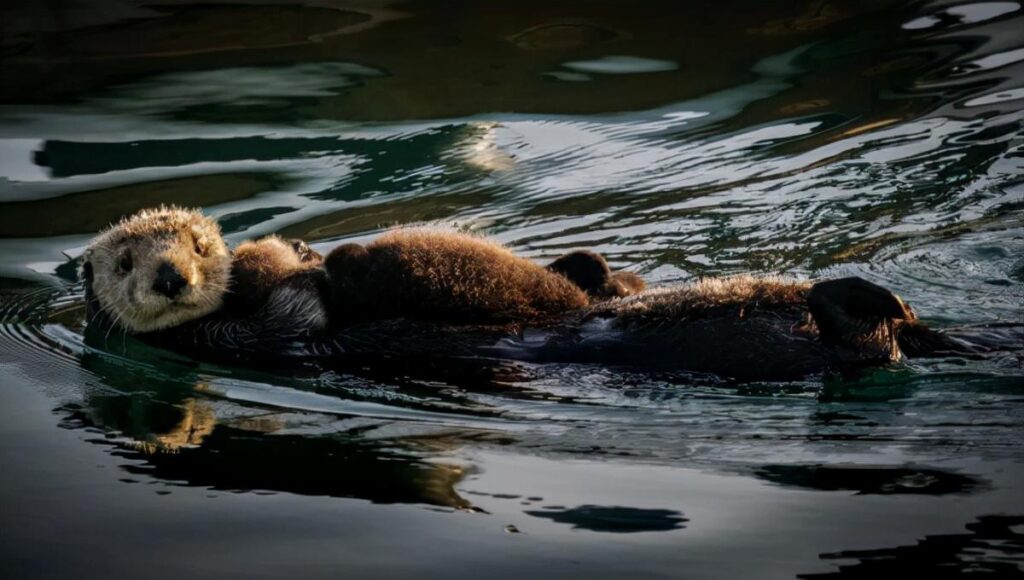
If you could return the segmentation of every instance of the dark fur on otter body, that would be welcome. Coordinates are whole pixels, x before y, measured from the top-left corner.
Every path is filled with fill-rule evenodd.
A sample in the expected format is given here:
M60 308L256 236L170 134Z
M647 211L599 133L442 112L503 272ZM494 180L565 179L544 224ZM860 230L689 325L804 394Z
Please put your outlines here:
M303 244L272 238L241 244L231 260L231 283L222 308L172 325L141 329L140 337L173 349L222 356L480 356L542 361L589 362L702 372L743 380L788 380L857 366L889 363L904 355L925 356L937 354L981 355L990 350L1020 349L1021 329L989 329L972 335L972 343L926 328L896 294L857 277L813 283L746 277L707 280L689 285L642 291L642 281L616 277L598 255L577 251L545 268L517 256L497 244L472 236L428 230L397 230L369 244L338 246L323 259ZM102 328L123 319L132 302L100 296L95 282L102 278L105 289L148 288L149 279L118 280L117 258L126 251L145 251L142 261L174 259L173 267L204 272L188 260L208 260L198 248L190 254L176 246L192 243L195 229L209 235L211 226L195 213L190 220L156 214L143 215L148 230L128 220L97 238L86 254L85 273L90 325ZM153 292L171 295L164 285L166 266L146 263L140 271L158 273ZM171 296L167 309L177 309L176 301L204 291L187 287ZM122 234L146 231L141 240ZM147 235L165 241L150 245Z
M284 240L273 235L259 240L243 242L233 251L231 271L231 285L225 300L225 310L234 317L250 316L258 312L268 304L275 292L283 288L292 288L294 292L308 292L318 295L327 293L326 277L321 270L323 261L322 256L312 250L303 242L296 240Z

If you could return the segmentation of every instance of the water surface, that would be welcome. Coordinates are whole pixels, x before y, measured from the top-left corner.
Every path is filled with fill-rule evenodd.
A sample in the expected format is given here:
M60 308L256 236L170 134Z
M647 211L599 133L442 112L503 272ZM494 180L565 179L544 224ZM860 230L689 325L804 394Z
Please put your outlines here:
M748 271L802 277L859 275L895 290L935 327L1024 317L1024 15L1018 2L876 2L859 3L617 2L418 3L110 4L106 10L4 7L0 52L0 454L2 458L0 557L10 576L281 577L859 577L887 572L1020 574L1024 544L1024 377L1020 356L904 362L854 379L744 385L583 365L529 365L475 361L267 369L196 362L116 335L85 341L77 258L95 232L121 216L162 202L200 207L220 220L231 243L270 233L303 238L322 251L345 241L365 241L396 225L427 222L487 233L540 262L575 248L590 248L656 284Z

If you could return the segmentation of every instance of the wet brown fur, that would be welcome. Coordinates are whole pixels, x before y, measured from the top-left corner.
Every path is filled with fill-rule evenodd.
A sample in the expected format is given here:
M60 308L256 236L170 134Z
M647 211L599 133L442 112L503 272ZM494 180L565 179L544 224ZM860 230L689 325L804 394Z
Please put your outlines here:
M498 243L467 234L431 229L401 229L386 233L363 248L352 245L341 246L326 257L325 265L331 282L336 319L346 321L398 317L476 324L543 323L590 304L587 295L568 279L512 252Z
M224 303L232 314L251 314L266 302L273 291L296 277L325 267L329 277L334 326L367 320L400 317L473 324L540 324L556 321L566 313L589 308L589 315L616 316L627 323L632 317L675 319L731 304L745 308L803 304L811 284L772 278L739 277L703 280L691 285L648 291L634 298L628 298L644 289L644 281L634 274L610 271L602 256L591 252L573 252L595 263L605 281L587 288L590 295L554 267L545 268L516 255L498 243L472 235L435 229L401 229L388 232L366 246L347 244L335 248L325 260L302 244L274 236L242 243L232 255L230 292L222 280L223 258L214 265L214 276L193 276L197 292L226 295L211 303ZM87 254L95 258L119 243L132 246L137 263L147 263L146 244L153 239L164 241L153 258L169 259L180 272L194 272L198 266L209 269L211 264L198 263L191 249L193 237L205 244L223 244L217 224L197 212L168 207L141 213L118 224L97 237ZM591 298L620 298L591 306ZM149 330L155 327L129 323L132 330ZM102 304L109 309L110 296L100 296ZM177 323L203 315L208 311L173 322ZM128 305L120 305L115 311L122 314Z
M674 320L710 312L722 307L738 307L741 312L757 309L771 309L795 307L803 308L812 283L776 277L755 277L747 275L719 278L705 278L691 284L649 290L638 296L624 298L596 305L588 311L593 316L615 316L627 323L630 319L655 318Z
M300 241L288 241L276 236L270 236L253 241L242 242L233 252L231 290L226 300L226 307L234 316L254 313L267 302L273 291L289 283L297 277L322 268L323 259L320 255L312 251Z
M603 292L600 296L612 298L617 297L625 297L641 293L647 288L646 283L639 275L631 272L612 272Z
M853 369L898 360L906 348L911 356L978 355L1020 348L1022 331L999 327L956 334L931 331L919 322L912 309L891 291L858 277L806 282L744 276L700 280L691 284L641 292L644 282L632 274L611 272L601 255L575 251L547 268L515 255L497 243L464 234L427 229L391 231L366 246L343 244L323 259L302 243L273 237L242 244L231 257L215 222L195 211L161 208L141 212L102 232L87 248L83 265L90 324L105 320L172 344L242 352L295 353L296 344L335 327L373 320L363 335L355 325L314 344L312 353L402 352L450 354L459 337L486 341L494 349L495 330L505 338L509 327L553 324L556 329L542 345L532 339L503 352L507 356L537 360L595 362L684 369L752 380L791 379L828 370ZM442 323L435 327L411 326L373 326L383 319L408 318ZM452 335L443 330L458 324L468 325ZM223 308L229 316L203 318Z

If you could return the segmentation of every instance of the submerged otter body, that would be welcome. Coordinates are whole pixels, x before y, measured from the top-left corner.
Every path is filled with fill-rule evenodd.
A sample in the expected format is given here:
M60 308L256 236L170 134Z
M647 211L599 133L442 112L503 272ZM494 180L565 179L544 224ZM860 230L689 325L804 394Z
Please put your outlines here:
M378 357L486 357L523 360L595 363L707 373L739 380L788 380L899 360L904 355L981 355L990 350L1019 349L1024 336L1019 328L986 334L975 343L928 329L897 295L862 279L850 278L812 283L748 277L706 280L683 286L646 290L638 277L613 273L599 255L575 251L545 268L480 238L430 230L398 230L364 246L343 244L323 258L301 243L272 238L244 243L229 256L213 221L194 212L166 209L138 215L101 234L87 251L84 269L90 328L124 327L148 342L202 356L248 359Z

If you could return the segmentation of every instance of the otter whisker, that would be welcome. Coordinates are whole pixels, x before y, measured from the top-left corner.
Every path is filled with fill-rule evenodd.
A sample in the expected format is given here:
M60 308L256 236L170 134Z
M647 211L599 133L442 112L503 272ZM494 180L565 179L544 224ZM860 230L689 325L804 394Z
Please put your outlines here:
M115 327L120 325L121 315L117 312L113 312L115 319L108 328L103 341L105 347L108 343L109 335Z

